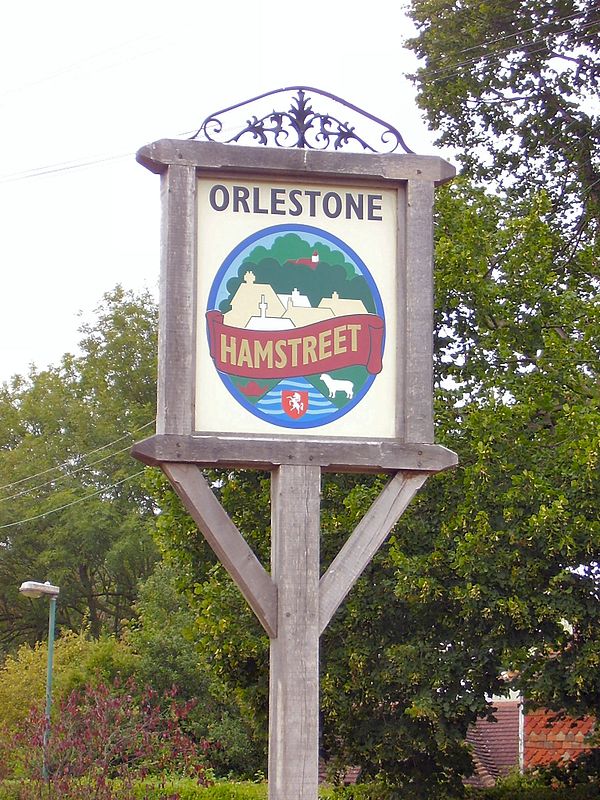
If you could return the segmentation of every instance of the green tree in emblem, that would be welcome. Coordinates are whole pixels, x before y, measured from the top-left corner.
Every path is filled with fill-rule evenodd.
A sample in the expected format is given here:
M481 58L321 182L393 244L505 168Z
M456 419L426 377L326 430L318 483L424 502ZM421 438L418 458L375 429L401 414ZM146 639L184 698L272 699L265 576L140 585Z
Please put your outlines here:
M219 310L225 313L231 308L231 302L248 271L254 274L257 283L269 284L279 294L290 294L295 288L308 297L312 307L317 307L323 298L330 298L335 291L342 298L362 301L368 313L377 313L369 285L365 279L339 250L334 250L322 242L310 244L293 232L277 238L270 249L258 245L241 264L237 276L227 282L228 297L220 303ZM318 254L319 260L315 267L306 263L293 263L299 260L310 262L314 251Z

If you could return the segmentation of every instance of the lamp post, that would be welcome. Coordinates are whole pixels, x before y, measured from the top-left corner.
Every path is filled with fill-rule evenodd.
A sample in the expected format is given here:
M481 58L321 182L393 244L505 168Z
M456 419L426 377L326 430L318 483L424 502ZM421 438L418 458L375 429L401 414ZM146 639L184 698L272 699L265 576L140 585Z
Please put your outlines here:
M49 617L47 671L46 692L45 721L43 736L43 764L42 773L45 781L48 777L48 760L47 755L50 732L50 722L54 643L56 607L57 597L60 590L58 586L53 585L48 582L43 583L32 581L24 581L20 587L19 592L28 598L39 598L46 595L49 599Z

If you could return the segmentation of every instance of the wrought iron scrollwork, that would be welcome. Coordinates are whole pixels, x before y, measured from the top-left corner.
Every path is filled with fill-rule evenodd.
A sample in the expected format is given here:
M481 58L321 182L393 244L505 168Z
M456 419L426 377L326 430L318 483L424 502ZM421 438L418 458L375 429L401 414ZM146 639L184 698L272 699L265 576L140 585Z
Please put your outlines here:
M318 150L353 148L373 153L391 153L401 148L407 153L412 153L405 143L399 131L387 122L330 93L310 87L294 86L269 92L213 113L205 119L192 139L203 138L209 141L225 143L245 143L249 136L254 144L287 148L302 148ZM325 99L342 108L349 118L345 121L332 114L315 110L315 100ZM235 118L235 111L253 105L256 112L246 121L245 126L236 132L229 119ZM266 110L273 96L293 94L286 110ZM350 118L362 123L365 130L360 136L356 129L357 124L352 124ZM378 138L378 148L373 144Z

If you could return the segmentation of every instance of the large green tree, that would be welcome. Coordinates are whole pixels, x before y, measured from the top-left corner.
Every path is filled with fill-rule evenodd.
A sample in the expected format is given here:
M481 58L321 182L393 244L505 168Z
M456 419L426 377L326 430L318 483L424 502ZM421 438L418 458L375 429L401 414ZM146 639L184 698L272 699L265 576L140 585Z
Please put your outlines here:
M213 645L198 647L195 629L195 616L181 589L186 583L185 574L162 561L140 588L139 597L135 604L136 620L130 624L123 641L136 655L135 676L139 686L150 686L161 695L176 686L178 700L193 701L194 705L186 722L186 729L198 741L205 740L211 743L210 762L218 775L232 774L252 778L261 767L261 736L250 716L242 714L235 696L222 684L217 673L205 664L212 657Z
M504 553L497 585L506 587L505 609L527 640L504 659L519 668L523 688L533 700L573 711L598 710L597 666L600 658L596 634L599 595L598 556L598 404L599 311L598 226L600 211L600 129L597 100L600 75L600 12L594 0L517 0L500 4L411 0L410 9L418 34L409 44L422 60L415 77L420 103L442 144L453 146L467 174L493 187L499 197L486 203L492 212L484 231L474 226L479 251L474 270L445 270L447 258L458 264L464 257L452 225L443 224L438 232L439 373L455 382L444 394L444 415L451 420L456 450L464 442L477 448L463 456L463 466L471 470L472 484L459 496L451 528L465 531L453 568L470 581L483 569L476 552ZM517 579L533 582L536 592L520 601ZM433 564L413 561L413 577ZM448 587L449 575L437 577ZM493 604L483 610L492 617Z
M439 143L454 148L466 171L482 180L491 180L515 196L544 188L551 199L556 221L575 230L576 237L596 234L600 212L600 129L597 98L600 86L600 11L596 0L505 0L500 3L465 0L459 3L448 0L410 0L409 11L419 34L408 43L421 60L415 76L419 103L433 129L440 132Z
M597 291L597 264L592 243L570 248L570 238L556 229L551 201L544 192L519 208L515 219L513 206L480 193L478 202L469 203L460 184L440 196L438 239L438 351L440 432L447 444L460 452L459 494L440 498L447 509L432 550L412 553L408 540L399 559L399 591L432 599L445 587L440 597L475 627L483 616L504 646L500 662L519 671L518 685L530 698L559 709L600 714L597 667L600 662L600 640L597 633L600 613L600 469L600 390L598 371L600 351L600 303ZM448 206L463 194L461 217L448 215ZM435 560L435 554L446 551L449 557ZM469 229L466 249L463 234ZM438 488L449 485L445 477Z
M84 622L95 637L102 631L118 632L123 619L130 617L139 579L149 574L157 557L152 535L155 508L144 488L142 470L127 452L133 441L151 433L155 410L156 307L148 293L138 296L119 288L105 296L92 323L83 326L79 355L65 355L58 366L14 378L0 389L0 479L2 501L0 508L0 640L5 647L42 638L47 625L47 604L19 597L18 588L23 579L48 580L61 586L57 622L77 631Z

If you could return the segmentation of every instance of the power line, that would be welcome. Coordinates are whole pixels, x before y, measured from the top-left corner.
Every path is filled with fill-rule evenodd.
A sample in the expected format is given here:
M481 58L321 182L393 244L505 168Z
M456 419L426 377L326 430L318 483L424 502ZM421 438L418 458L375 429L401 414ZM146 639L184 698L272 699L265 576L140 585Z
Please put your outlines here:
M41 519L97 496L114 488L143 474L145 470L141 470L107 487L102 488L94 492L51 510L37 515L14 522L6 524L0 526L0 531L5 529Z
M0 94L0 101L13 94L21 94L22 92L66 75L79 71L83 67L85 71L87 65L117 51L127 48L125 57L110 64L96 67L95 72L128 63L136 58L153 54L158 51L165 49L165 44L140 53L131 54L131 45L150 39L150 41L158 39L158 35L149 37L145 34L86 56L53 72L31 80L25 83L6 90ZM174 45L166 45L169 49Z
M69 162L61 162L32 169L0 176L0 183L6 183L34 178L61 172L65 172L101 164L126 158L132 157L135 153L129 152L125 153L99 158Z
M507 39L511 39L515 36L521 36L526 33L531 33L539 28L539 24L537 25L532 25L531 28L523 28L512 33L506 33L502 36L499 36L495 39L491 39L472 45L469 47L464 47L456 51L458 53L468 53L473 50L477 50L482 47L489 47L490 45L497 44ZM578 11L568 15L548 21L553 23L564 22L581 17L585 17L588 12L586 11ZM568 30L555 32L554 33L560 35L563 33L568 33ZM507 50L511 50L518 46L523 46L521 45L514 45ZM532 42L525 42L525 44L535 44L535 38ZM595 10L593 6L590 10L591 11ZM476 61L482 56L477 56Z
M0 490L10 489L25 482L42 476L52 472L69 466L70 462L68 460L59 464L32 475L25 477L13 482L0 486ZM127 432L115 440L99 447L80 456L80 458L84 458L106 449L129 437L133 437L137 433L154 424L154 420L152 420L131 432Z
M132 151L124 153L95 158L76 160L69 162L60 162L22 171L0 175L0 184L40 177L51 174L73 171L74 170L95 166L109 162L126 158L131 158L135 156L135 152ZM190 135L196 131L188 131L176 134L176 137L185 137Z
M595 186L599 184L600 182L600 178L597 178L592 184L587 187L586 188L583 194L584 197L586 197L591 193Z
M518 50L525 46L530 46L547 41L541 37L529 41L521 42L509 47L485 53L485 52L464 61L452 64L447 67L431 71L428 75L428 81L435 83L462 74L456 69L493 57L505 55L515 50ZM581 32L598 24L595 22L591 22L581 27ZM477 49L477 47L488 47L486 43L467 49ZM580 38L583 41L594 34L589 34ZM458 50L456 55L467 51L465 50ZM516 36L518 32L510 35Z
M94 466L114 458L114 457L130 450L130 444L128 446L112 453L88 464L83 465L65 474L60 475L41 484L22 490L15 494L0 498L0 502L4 502L18 498L71 477L82 471L89 469Z

